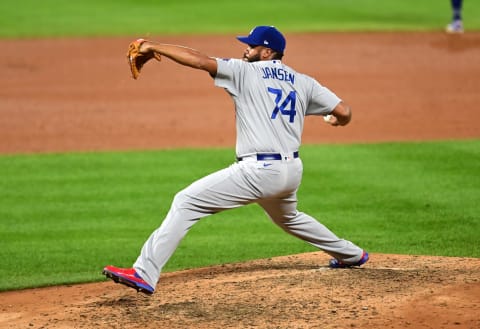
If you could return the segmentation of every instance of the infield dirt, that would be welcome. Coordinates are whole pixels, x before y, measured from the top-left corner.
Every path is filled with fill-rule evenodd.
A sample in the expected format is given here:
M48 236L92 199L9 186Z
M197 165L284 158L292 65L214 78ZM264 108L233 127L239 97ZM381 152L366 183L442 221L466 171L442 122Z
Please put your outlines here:
M480 328L480 259L372 254L372 260L361 269L333 270L327 269L328 255L317 252L164 274L153 297L146 297L112 282L33 289L0 293L0 328L433 328ZM0 40L2 55L0 83L0 154L23 153L150 149L185 147L235 146L233 106L229 97L223 90L214 87L208 74L179 66L165 59L160 63L148 63L138 81L131 80L125 57L130 38L91 39L19 40ZM289 34L285 62L300 71L309 74L334 91L352 106L354 115L351 125L343 128L328 127L320 118L307 117L303 142L308 143L333 143L467 139L480 138L480 32L451 36L440 33L354 33ZM150 39L190 46L219 57L240 57L244 47L232 37L159 37ZM91 264L97 268L107 264Z

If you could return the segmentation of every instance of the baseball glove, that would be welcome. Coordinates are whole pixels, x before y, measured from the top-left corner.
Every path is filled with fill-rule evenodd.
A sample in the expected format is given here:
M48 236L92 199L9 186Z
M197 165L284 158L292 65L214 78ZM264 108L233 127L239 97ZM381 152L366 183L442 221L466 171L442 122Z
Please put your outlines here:
M130 43L129 48L127 53L127 57L132 75L133 79L137 79L143 66L151 59L154 58L159 61L161 60L161 55L153 51L145 52L140 52L141 45L147 40L142 39L138 39Z

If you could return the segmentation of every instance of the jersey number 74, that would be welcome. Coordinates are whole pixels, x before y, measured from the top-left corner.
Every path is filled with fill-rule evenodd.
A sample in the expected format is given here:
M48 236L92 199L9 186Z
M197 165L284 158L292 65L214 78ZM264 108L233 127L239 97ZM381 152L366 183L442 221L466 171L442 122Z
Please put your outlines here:
M276 105L271 115L271 119L275 119L279 111L283 115L289 116L289 122L292 123L294 122L294 118L296 114L295 106L296 100L296 91L290 91L288 95L283 99L283 93L281 89L279 89L268 87L268 91L276 96L275 99L275 103Z

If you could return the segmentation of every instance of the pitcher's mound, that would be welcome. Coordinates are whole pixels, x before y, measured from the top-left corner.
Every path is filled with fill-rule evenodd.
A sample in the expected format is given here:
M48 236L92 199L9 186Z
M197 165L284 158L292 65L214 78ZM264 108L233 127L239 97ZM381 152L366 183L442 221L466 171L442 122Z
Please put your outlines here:
M93 284L27 290L0 294L0 327L5 328L246 328L454 328L480 328L480 259L372 254L371 259L363 268L333 270L327 267L329 257L321 251L297 255L169 273L163 275L154 295L149 297L111 281Z

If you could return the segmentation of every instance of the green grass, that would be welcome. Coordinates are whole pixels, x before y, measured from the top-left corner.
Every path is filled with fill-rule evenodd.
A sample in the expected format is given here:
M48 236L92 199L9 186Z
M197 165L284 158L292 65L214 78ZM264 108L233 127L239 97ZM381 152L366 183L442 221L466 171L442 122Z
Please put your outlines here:
M238 1L226 0L164 0L160 1L148 0L137 1L129 0L84 0L80 1L60 0L23 0L19 6L7 1L0 2L0 11L2 15L0 22L0 38L68 36L135 35L225 33L247 33L253 26L263 24L274 25L286 32L329 31L442 30L451 17L450 1L430 0L334 0L278 0L274 2L253 0ZM480 1L465 1L463 14L467 30L480 29Z
M234 153L231 149L159 151L0 156L0 277L10 279L0 281L0 290L58 284L101 280L100 272L103 266L110 263L121 266L130 266L137 256L144 241L161 222L175 193L198 178L230 164ZM480 230L480 178L478 167L480 160L480 140L448 142L303 146L301 152L305 167L304 179L299 194L299 208L315 217L339 235L355 242L373 252L476 257L480 257L478 234ZM286 234L269 221L258 206L252 205L205 218L193 227L168 264L165 271L312 251L312 247Z

